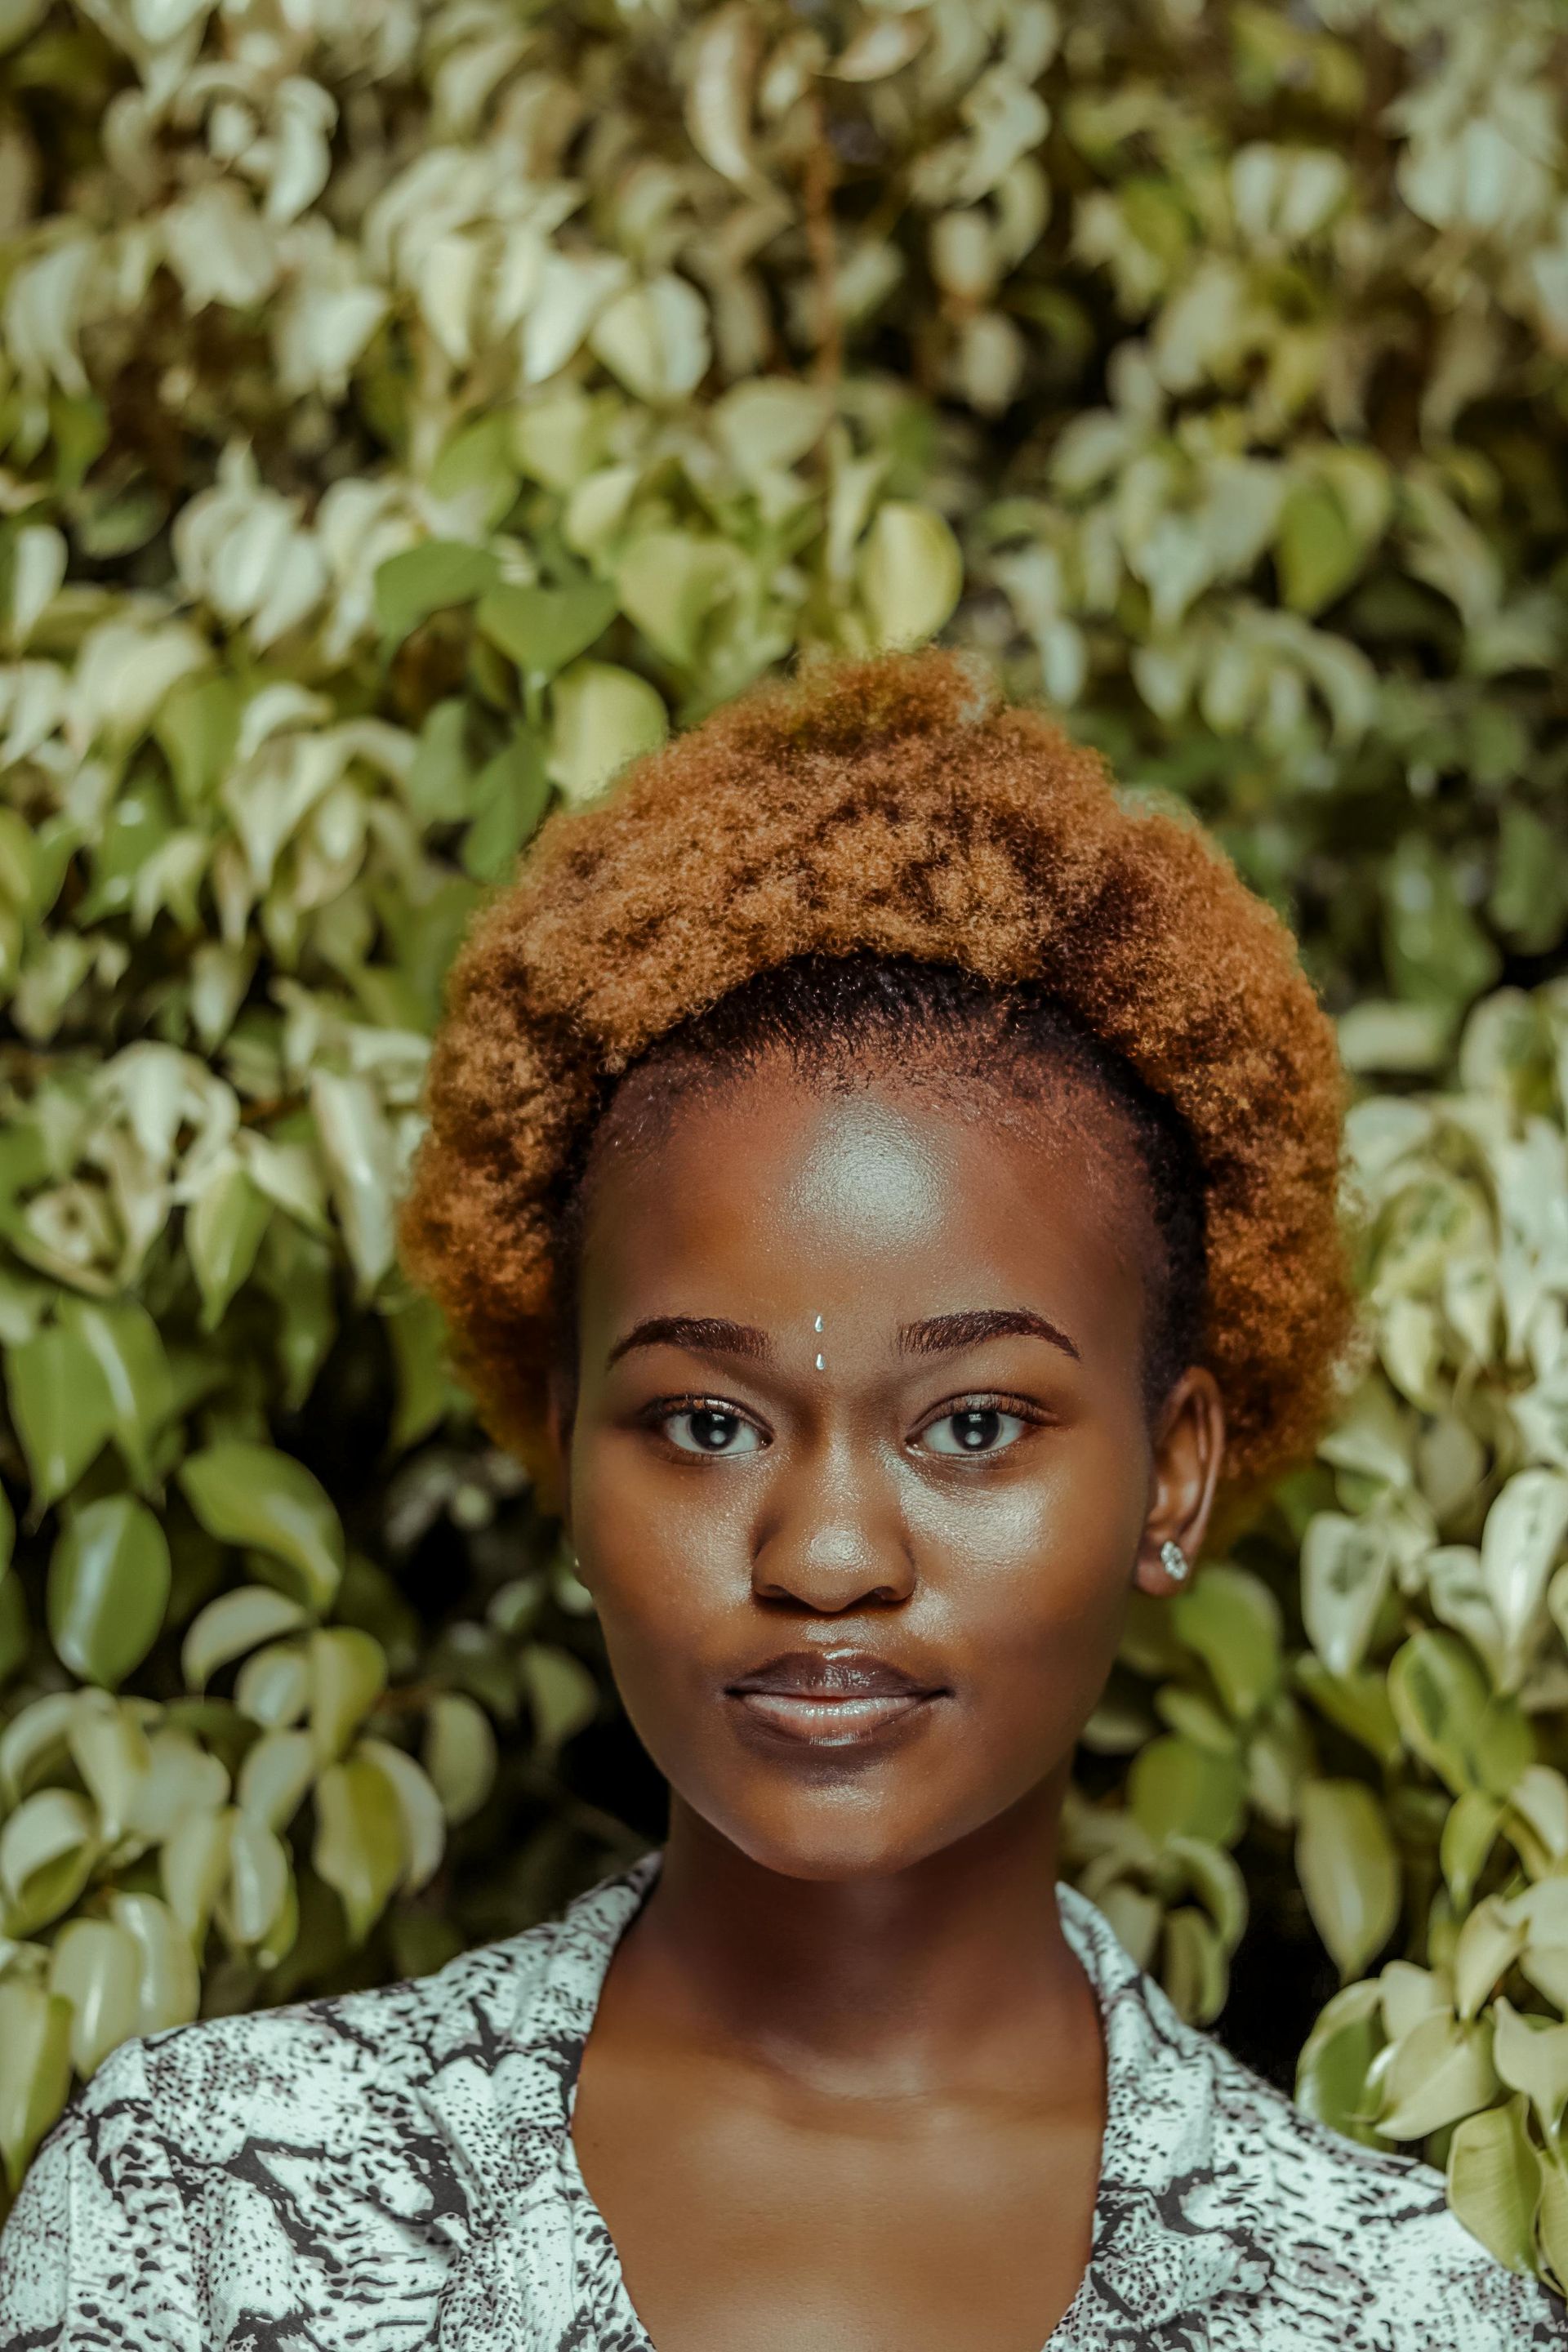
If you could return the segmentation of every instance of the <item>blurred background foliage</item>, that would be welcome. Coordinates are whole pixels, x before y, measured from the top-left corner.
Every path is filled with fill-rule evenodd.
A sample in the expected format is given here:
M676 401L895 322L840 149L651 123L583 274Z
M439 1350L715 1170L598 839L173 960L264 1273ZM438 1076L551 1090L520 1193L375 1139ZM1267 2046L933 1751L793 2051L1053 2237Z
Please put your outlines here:
M439 1330L395 1271L392 1224L444 969L465 922L547 812L807 644L972 643L1109 752L1127 787L1192 805L1297 925L1364 1095L1352 1126L1370 1337L1342 1427L1168 1611L1137 1610L1069 1819L1070 1864L1179 2000L1348 2132L1446 2162L1458 2208L1504 2261L1568 2281L1568 26L1558 0L0 0L0 1277L5 1559L0 1580L0 2155L12 2189L72 2084L128 2032L414 1970L531 1921L659 1831L659 1790L607 1696L585 1600L517 1468L489 1447L443 1372Z

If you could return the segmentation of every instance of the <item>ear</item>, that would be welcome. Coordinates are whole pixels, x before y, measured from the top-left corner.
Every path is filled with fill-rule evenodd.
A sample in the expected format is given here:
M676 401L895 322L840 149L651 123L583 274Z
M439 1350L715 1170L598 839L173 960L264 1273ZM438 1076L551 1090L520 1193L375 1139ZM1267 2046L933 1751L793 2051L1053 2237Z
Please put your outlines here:
M1156 1426L1150 1507L1140 1547L1134 1579L1140 1590L1157 1597L1180 1590L1185 1580L1170 1572L1162 1560L1162 1548L1168 1543L1178 1545L1187 1562L1195 1566L1208 1527L1226 1447L1225 1412L1217 1383L1206 1367L1192 1367L1174 1383Z

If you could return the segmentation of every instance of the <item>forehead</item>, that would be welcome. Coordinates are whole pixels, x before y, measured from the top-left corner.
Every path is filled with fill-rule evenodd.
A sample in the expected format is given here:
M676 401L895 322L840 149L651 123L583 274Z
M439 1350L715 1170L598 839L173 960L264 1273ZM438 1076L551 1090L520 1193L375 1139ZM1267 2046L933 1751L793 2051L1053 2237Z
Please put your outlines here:
M871 1331L934 1314L987 1306L1025 1306L1100 1336L1107 1347L1139 1346L1150 1223L1141 1165L1114 1110L1069 1084L1026 1103L981 1077L843 1072L818 1082L775 1061L684 1093L626 1121L612 1119L594 1157L585 1206L579 1296L584 1331L647 1315L702 1312L774 1327L828 1310Z

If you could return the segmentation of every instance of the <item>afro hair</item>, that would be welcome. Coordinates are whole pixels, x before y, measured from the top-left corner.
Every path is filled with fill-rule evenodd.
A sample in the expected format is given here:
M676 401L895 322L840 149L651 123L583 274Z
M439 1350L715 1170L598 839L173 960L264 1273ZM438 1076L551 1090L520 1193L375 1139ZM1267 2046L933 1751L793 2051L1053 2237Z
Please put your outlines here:
M1343 1088L1332 1028L1300 968L1289 931L1193 824L1120 798L1103 762L1037 710L1005 704L990 667L971 655L931 650L805 662L794 677L761 683L629 769L605 797L547 822L516 880L488 905L455 963L428 1080L429 1120L402 1218L405 1263L447 1313L461 1367L496 1437L538 1466L551 1370L562 1192L616 1076L654 1044L762 972L803 956L910 958L1047 994L1177 1112L1203 1171L1207 1296L1204 1351L1227 1410L1226 1484L1252 1487L1310 1452L1327 1416L1352 1315L1338 1212Z

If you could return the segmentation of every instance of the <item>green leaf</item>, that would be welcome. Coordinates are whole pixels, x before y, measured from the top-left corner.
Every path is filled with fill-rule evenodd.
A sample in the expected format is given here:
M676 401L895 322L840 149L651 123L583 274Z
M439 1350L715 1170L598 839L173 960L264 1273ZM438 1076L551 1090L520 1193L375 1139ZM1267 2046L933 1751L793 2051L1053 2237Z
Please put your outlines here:
M124 1834L142 1797L153 1762L152 1747L135 1703L118 1703L102 1690L81 1690L73 1700L68 1735L68 1753L97 1811L103 1842L111 1845Z
M859 557L859 586L874 643L879 646L910 646L934 636L951 617L963 587L963 559L950 524L931 508L915 502L888 501L879 509L863 542Z
M1282 1675L1280 1611L1265 1585L1244 1570L1220 1564L1203 1569L1191 1590L1175 1597L1171 1605L1179 1637L1205 1662L1232 1717L1244 1722L1260 1710L1278 1689Z
M16 2193L33 2152L63 2108L70 2087L72 2011L69 2002L46 1991L41 1985L12 1978L0 1982L0 2152L9 2189Z
M1479 1790L1467 1790L1455 1801L1445 1821L1440 1842L1440 1861L1446 1883L1457 1906L1462 1910L1468 1906L1477 1881L1495 1843L1505 1810L1500 1801Z
M475 781L472 795L474 819L462 842L461 861L466 871L481 883L502 880L544 814L552 791L540 740L527 730L520 730L504 749L489 761Z
M1364 555L1362 544L1333 490L1320 483L1300 483L1288 496L1281 509L1276 552L1281 592L1287 604L1300 613L1314 615L1344 592L1360 571Z
M395 1793L402 1817L405 1861L400 1883L403 1892L415 1892L428 1882L439 1865L446 1849L446 1816L437 1794L423 1769L405 1751L379 1739L366 1738L358 1744L357 1758L382 1771Z
M1199 2026L1211 2023L1223 2008L1228 1985L1226 1957L1212 1923L1193 1906L1182 1906L1172 1911L1165 1920L1161 1975L1164 1990L1181 2015Z
M188 677L179 681L163 701L152 731L168 761L177 797L187 814L195 811L212 795L232 761L237 742L241 712L241 695L237 684L229 677L210 675Z
M70 1908L85 1887L98 1856L97 1822L92 1807L74 1790L47 1787L26 1798L0 1828L0 1886L6 1899L3 1933L16 1938L30 1936Z
M72 2013L71 2056L77 2074L89 2078L110 2052L136 2032L139 2024L141 1957L136 1941L124 1927L102 1919L76 1918L64 1925L52 1948L48 1979L49 1991L68 2002Z
M1514 947L1526 954L1548 953L1561 940L1568 917L1568 845L1531 810L1511 801L1504 806L1500 819L1496 873L1488 910L1494 923Z
M645 530L621 551L616 566L616 592L620 606L658 651L670 660L689 668L698 665L704 629L715 607L734 592L742 568L739 551L723 540L678 529Z
M162 1337L148 1310L132 1299L106 1302L63 1301L58 1320L84 1341L102 1374L111 1406L111 1433L134 1479L145 1486L152 1478L151 1448L174 1410L174 1387Z
M174 811L166 789L148 782L141 788L123 791L93 845L91 885L75 911L76 921L85 926L129 910L138 874L169 838L174 824Z
M315 1791L317 1828L312 1858L317 1874L341 1897L353 1943L361 1944L385 1906L405 1865L403 1809L387 1776L374 1761L356 1756L330 1767L321 1776Z
M319 1760L324 1763L341 1757L362 1722L379 1699L387 1681L387 1661L382 1644L371 1634L357 1627L339 1625L312 1633L309 1646L310 1727Z
M278 1319L276 1354L281 1379L280 1402L287 1411L298 1411L307 1400L338 1329L332 1253L319 1238L301 1230L289 1219L274 1219L265 1237L256 1269L258 1281L274 1302Z
M465 511L462 519L487 531L499 526L516 499L519 474L511 454L512 419L504 410L497 409L459 430L442 450L429 476L429 489L437 500L460 502Z
M187 1687L199 1690L221 1666L256 1648L293 1631L307 1622L305 1611L297 1601L267 1586L247 1585L223 1593L204 1608L186 1632L182 1649L182 1666Z
M1388 1670L1388 1692L1405 1744L1458 1794L1468 1788L1489 1789L1494 1795L1506 1795L1512 1780L1498 1787L1495 1769L1511 1751L1506 1722L1519 1713L1508 1701L1493 1701L1483 1672L1466 1643L1452 1633L1424 1631L1411 1637L1394 1656ZM1524 1725L1518 1769L1531 1760L1528 1726Z
M394 1136L379 1093L366 1077L319 1068L311 1076L310 1098L335 1209L363 1297L369 1295L392 1264L395 1246L394 1196L397 1177L397 1157Z
M1300 1570L1302 1612L1309 1637L1323 1664L1336 1678L1347 1678L1358 1667L1377 1619L1392 1572L1392 1550L1384 1528L1339 1512L1315 1513L1302 1541Z
M1539 2221L1541 2249L1560 2293L1568 2292L1568 2171L1562 2163L1547 2156L1541 2158L1541 2197Z
M416 1295L385 1313L384 1326L391 1347L396 1376L397 1399L390 1436L395 1450L411 1446L437 1426L447 1411L449 1391L447 1363L447 1332L440 1312L429 1299Z
M56 391L50 400L50 425L56 450L58 488L66 491L79 491L95 461L108 446L110 429L109 416L102 402L87 391L79 394ZM35 19L31 0L23 0L15 16L7 16L0 45L10 47L17 16L28 27Z
M237 1160L226 1160L216 1167L199 1195L185 1213L184 1244L203 1297L202 1329L209 1334L217 1328L234 1295L252 1271L274 1204L264 1196Z
M462 698L453 696L436 704L426 716L405 785L407 799L416 814L427 825L457 822L471 814L473 776L467 752L468 704Z
M1192 1888L1207 1908L1226 1954L1235 1950L1247 1924L1248 1906L1247 1884L1232 1856L1218 1846L1177 1835L1167 1840L1164 1851L1167 1858L1179 1862Z
M170 1591L171 1564L168 1543L161 1525L142 1503L121 1495L93 1502L72 1517L56 1544L48 1570L47 1613L51 1641L61 1662L82 1678L113 1690L145 1656L162 1628Z
M1391 1705L1384 1674L1368 1668L1343 1677L1334 1676L1317 1656L1306 1655L1296 1661L1297 1685L1324 1717L1348 1733L1386 1766L1399 1761L1402 1736Z
M423 1760L426 1771L438 1793L447 1822L455 1826L470 1818L486 1802L495 1780L497 1759L495 1737L488 1718L473 1700L462 1693L441 1693L432 1702L427 1714Z
M521 1673L533 1723L536 1744L544 1754L553 1755L563 1744L594 1719L599 1704L596 1682L584 1664L570 1654L547 1645L531 1644L522 1653Z
M1384 2109L1377 2120L1384 2137L1405 2142L1425 2139L1492 2101L1500 2085L1490 2055L1492 2035L1489 2021L1458 2021L1444 2010L1426 2016L1398 2041L1383 2083Z
M1461 898L1452 860L1424 835L1405 835L1384 870L1384 950L1397 995L1456 1008L1464 1006L1495 982L1501 964L1499 953Z
M1510 2090L1527 2095L1538 2113L1544 2131L1555 2141L1568 2098L1568 2025L1517 2011L1504 1997L1495 2000L1493 2055L1499 2075Z
M549 772L569 803L577 803L595 797L627 761L659 746L668 733L668 719L663 700L648 680L616 666L584 658L556 679L552 694L552 730Z
M1357 1780L1309 1781L1300 1795L1296 1867L1313 1922L1344 1979L1357 1976L1387 1941L1399 1919L1402 1889L1399 1862L1382 1808L1371 1790Z
M63 1759L79 1696L75 1691L55 1690L28 1701L11 1716L0 1736L0 1800L9 1808Z
M1517 2095L1503 2105L1461 2119L1450 2143L1447 2174L1449 2201L1458 2219L1506 2268L1527 2275L1534 2271L1534 2227L1542 2184L1541 2161L1528 2134L1525 2098Z
M283 1563L293 1573L300 1596L311 1610L325 1611L334 1597L342 1574L345 1556L342 1528L328 1495L302 1463L272 1448L237 1440L224 1440L187 1458L179 1469L179 1482L199 1521L218 1541L258 1550Z
M289 1905L292 1875L288 1850L267 1822L247 1812L235 1811L229 1820L228 1875L217 1906L219 1926L233 1943L245 1948L260 1946L275 1929Z
M228 1810L214 1811L194 1808L183 1812L163 1841L159 1856L159 1871L165 1901L195 1947L199 1949L228 1867L232 1814Z
M1128 1802L1133 1816L1158 1848L1170 1837L1194 1838L1227 1848L1237 1835L1245 1811L1245 1782L1240 1760L1175 1734L1152 1740L1134 1759L1128 1780Z
M114 1922L132 1937L137 1951L138 2011L136 2031L144 2035L195 2020L199 2012L201 1986L196 1959L189 1942L169 1908L154 1895L117 1890L109 1897Z
M496 557L487 549L460 541L434 540L389 558L378 567L374 579L375 614L384 645L392 648L402 643L432 612L479 598L495 583L500 570Z
M302 1643L283 1642L266 1645L247 1659L237 1678L235 1698L241 1715L258 1724L276 1729L294 1724L304 1714L310 1696L309 1657Z
M4 1575L0 1580L0 1689L17 1673L26 1659L30 1634L26 1601L20 1577Z
M318 1775L318 1757L310 1735L298 1729L281 1728L266 1731L247 1752L240 1769L236 1793L239 1809L279 1833L287 1829Z
M6 1353L6 1379L11 1412L30 1471L34 1518L72 1486L92 1461L113 1428L115 1415L110 1391L92 1351L80 1332L57 1323Z
M594 645L617 612L618 601L614 585L595 580L584 580L559 589L499 583L483 597L476 614L477 625L532 682L545 683Z
M1372 1981L1348 1985L1328 2003L1314 2025L1302 2050L1298 2067L1297 2099L1305 2113L1336 2131L1367 2145L1379 2145L1372 2117L1377 2102L1367 2083L1373 2062L1384 2045L1378 1983Z

